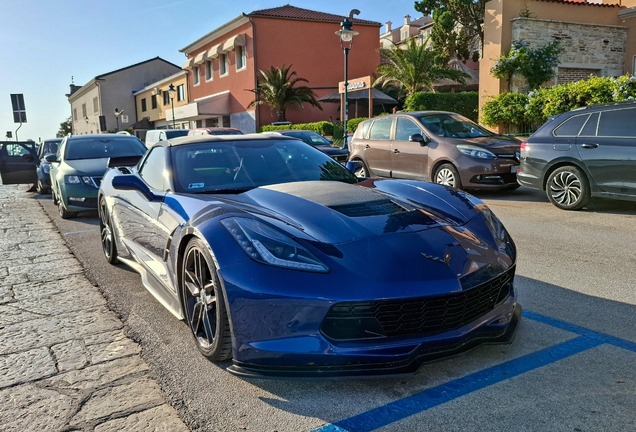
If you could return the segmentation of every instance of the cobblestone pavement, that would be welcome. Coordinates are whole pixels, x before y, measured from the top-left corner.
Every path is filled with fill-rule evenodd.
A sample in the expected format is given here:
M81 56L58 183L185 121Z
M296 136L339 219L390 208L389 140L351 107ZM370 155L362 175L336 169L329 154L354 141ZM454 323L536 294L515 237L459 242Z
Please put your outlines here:
M156 381L150 375L149 368L140 355L140 346L126 336L122 322L108 307L99 290L86 279L81 266L65 244L61 236L27 186L0 185L0 431L171 431L189 431L174 409L167 404Z

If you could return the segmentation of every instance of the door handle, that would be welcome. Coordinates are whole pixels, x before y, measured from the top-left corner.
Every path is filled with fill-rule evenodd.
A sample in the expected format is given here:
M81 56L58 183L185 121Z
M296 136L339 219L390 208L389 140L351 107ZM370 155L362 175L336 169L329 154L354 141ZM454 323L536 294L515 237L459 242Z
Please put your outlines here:
M598 144L592 143L584 143L586 144L581 144L582 149L583 148L590 149L597 148L598 146Z
M400 153L399 149L395 149L392 151L396 154L399 154Z
M367 149L371 148L371 146L367 144L365 146L366 150Z

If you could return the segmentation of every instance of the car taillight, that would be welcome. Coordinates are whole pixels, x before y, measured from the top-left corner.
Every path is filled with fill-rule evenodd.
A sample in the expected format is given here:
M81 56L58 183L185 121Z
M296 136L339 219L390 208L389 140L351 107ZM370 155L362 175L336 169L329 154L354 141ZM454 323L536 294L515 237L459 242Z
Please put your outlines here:
M528 151L528 143L526 142L522 142L524 143L521 143L520 147L520 151L523 152Z

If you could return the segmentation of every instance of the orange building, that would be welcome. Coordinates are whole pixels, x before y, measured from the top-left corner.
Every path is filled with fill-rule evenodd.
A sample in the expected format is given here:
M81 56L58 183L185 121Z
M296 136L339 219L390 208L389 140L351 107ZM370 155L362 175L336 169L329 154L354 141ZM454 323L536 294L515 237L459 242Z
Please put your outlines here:
M188 58L182 69L187 71L188 92L190 96L190 103L174 111L177 121L187 120L196 122L196 127L213 126L229 126L238 128L245 132L254 132L259 127L277 121L276 113L267 105L247 108L256 95L248 90L257 88L258 71L286 65L300 77L309 80L298 84L309 86L314 92L316 99L335 91L344 77L344 55L336 31L340 30L344 16L298 8L290 5L280 7L256 11L241 15L198 39L181 50ZM373 74L380 62L378 51L380 47L379 31L381 23L353 18L353 29L359 33L355 36L348 57L348 75L350 79ZM339 105L332 103L322 103L322 111L307 104L290 107L286 113L287 120L296 123L310 122L340 118Z

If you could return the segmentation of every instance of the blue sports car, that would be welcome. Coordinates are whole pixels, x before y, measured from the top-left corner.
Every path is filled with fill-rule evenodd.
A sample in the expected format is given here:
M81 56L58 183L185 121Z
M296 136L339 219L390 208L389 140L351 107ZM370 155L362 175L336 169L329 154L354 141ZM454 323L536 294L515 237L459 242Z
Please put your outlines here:
M482 343L510 343L522 314L513 287L516 258L515 244L502 224L484 203L465 192L426 182L388 179L360 179L324 153L294 138L259 135L186 137L155 143L135 166L113 158L101 184L98 196L102 247L109 263L123 262L140 273L145 287L170 311L189 325L199 351L211 361L232 360L229 371L244 376L289 378L310 377L358 377L415 373L424 362L463 352Z

